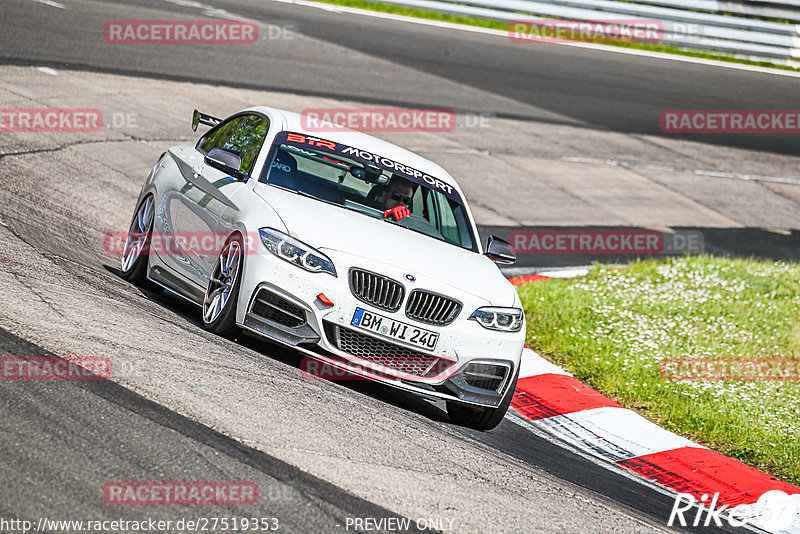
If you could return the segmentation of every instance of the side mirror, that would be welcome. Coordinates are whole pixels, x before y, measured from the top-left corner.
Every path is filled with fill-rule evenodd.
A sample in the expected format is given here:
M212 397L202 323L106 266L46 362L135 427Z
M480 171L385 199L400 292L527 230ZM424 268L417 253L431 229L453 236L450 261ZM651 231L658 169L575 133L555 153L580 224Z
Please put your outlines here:
M516 254L512 246L504 240L494 235L490 235L488 239L485 255L498 264L512 264L516 262Z
M245 178L248 176L239 170L242 162L240 154L229 150L218 148L214 148L205 156L204 160L208 165L237 178Z

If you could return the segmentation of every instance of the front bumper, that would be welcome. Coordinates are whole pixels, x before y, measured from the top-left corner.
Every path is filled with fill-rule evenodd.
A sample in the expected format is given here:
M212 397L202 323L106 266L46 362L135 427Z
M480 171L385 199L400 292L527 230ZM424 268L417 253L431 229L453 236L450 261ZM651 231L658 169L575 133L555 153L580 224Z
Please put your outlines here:
M337 267L338 277L323 273L311 273L286 263L266 252L246 256L237 311L237 323L247 331L294 348L307 356L355 376L378 381L427 397L489 407L498 407L516 373L524 343L525 332L510 333L490 331L467 319L475 309L492 303L420 275L414 283L406 281L401 268L326 250ZM404 301L396 312L375 308L356 298L351 291L348 275L351 266L379 273L403 284L406 290L405 300L412 289L420 288L451 296L464 304L459 316L448 326L436 326L413 320L406 315ZM357 307L440 335L433 351L411 347L381 335L355 327L350 323ZM491 374L503 373L502 381L487 378L486 369ZM330 307L317 297L321 293L335 304Z

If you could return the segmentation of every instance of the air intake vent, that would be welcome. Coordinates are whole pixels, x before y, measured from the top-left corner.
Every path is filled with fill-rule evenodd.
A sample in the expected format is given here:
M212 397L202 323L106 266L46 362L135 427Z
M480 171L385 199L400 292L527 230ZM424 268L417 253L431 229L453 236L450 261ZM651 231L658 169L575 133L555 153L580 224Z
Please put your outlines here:
M351 291L356 298L373 306L380 309L393 312L397 311L401 306L404 296L404 289L402 284L387 277L370 272L362 269L352 268L350 271L350 285Z
M306 324L306 315L303 309L280 296L261 288L253 304L251 312L256 315L266 320L291 328L297 328Z
M424 290L414 290L410 293L406 309L406 315L410 318L429 324L439 326L444 326L453 322L459 314L462 308L462 304L457 300Z
M464 381L471 386L488 390L499 391L505 381L508 371L508 367L499 365L476 363L472 363L467 366L463 373Z

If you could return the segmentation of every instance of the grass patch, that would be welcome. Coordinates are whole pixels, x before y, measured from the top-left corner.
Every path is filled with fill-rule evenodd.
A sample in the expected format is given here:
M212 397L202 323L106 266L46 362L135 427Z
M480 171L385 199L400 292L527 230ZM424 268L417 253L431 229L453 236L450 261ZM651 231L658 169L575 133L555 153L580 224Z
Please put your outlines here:
M319 2L419 18L487 28L508 32L509 25L500 21L457 15L453 15L427 10L365 0L314 0ZM636 43L612 41L601 43L614 46L693 57L793 71L797 72L798 68L761 61L756 61L727 55L696 50L685 49L673 46L651 43ZM525 13L519 13L520 20L538 18L552 18L554 17ZM524 46L525 42L519 45Z
M585 278L575 280L549 279L518 288L528 317L528 345L546 355L595 388L664 427L789 482L800 486L800 381L670 381L662 378L658 365L664 358L779 358L800 359L800 264L696 256L635 263L622 270L595 266Z

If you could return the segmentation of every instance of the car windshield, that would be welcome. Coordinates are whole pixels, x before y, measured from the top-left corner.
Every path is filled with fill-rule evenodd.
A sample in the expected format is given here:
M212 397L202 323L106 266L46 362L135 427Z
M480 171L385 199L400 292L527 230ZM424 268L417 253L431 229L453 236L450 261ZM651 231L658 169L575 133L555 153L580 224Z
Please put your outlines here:
M452 186L436 178L384 157L338 143L297 133L281 132L275 141L260 181L398 225L402 227L469 250L477 251L476 241L461 197Z

